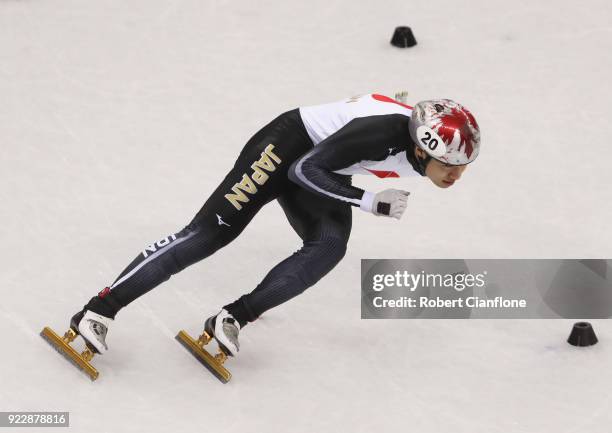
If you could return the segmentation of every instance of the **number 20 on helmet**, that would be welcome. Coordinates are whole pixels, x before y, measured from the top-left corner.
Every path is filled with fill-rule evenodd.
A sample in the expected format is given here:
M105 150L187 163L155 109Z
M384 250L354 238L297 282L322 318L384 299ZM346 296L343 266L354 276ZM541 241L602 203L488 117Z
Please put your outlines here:
M475 160L479 153L480 147L480 132L479 127L472 113L460 104L448 99L420 101L413 109L410 121L410 134L414 142L432 158L449 165L465 165Z

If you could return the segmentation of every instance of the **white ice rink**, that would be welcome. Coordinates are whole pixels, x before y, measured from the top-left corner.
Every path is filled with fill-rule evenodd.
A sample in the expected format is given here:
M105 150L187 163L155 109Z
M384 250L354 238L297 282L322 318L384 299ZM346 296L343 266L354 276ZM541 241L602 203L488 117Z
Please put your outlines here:
M605 433L612 431L612 321L592 320L601 343L586 350L565 343L572 320L360 320L360 258L611 258L611 145L612 7L609 1L348 1L101 0L0 0L0 363L0 411L21 410L70 411L71 432L232 432ZM109 334L110 352L93 360L102 376L94 383L54 352L37 334L45 324L64 332L70 316L113 279L147 245L185 226L223 177L247 139L277 114L297 106L320 103L374 91L387 94L406 89L411 102L445 96L461 101L475 113L482 130L483 151L459 183L443 191L424 179L354 178L355 184L374 191L395 187L411 190L409 209L400 223L356 211L348 255L334 271L303 295L271 311L241 333L242 353L228 365L235 378L222 386L172 338L180 328L197 333L207 315L254 287L272 266L301 246L276 202L264 208L239 239L207 260L187 269L121 312ZM388 45L395 25L411 25L419 44L404 51Z

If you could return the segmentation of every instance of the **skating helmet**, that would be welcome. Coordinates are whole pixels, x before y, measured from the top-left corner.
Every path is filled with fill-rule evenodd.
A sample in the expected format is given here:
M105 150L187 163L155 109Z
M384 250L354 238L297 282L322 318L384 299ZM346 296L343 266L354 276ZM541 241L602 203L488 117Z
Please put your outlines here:
M475 160L479 153L480 145L480 133L478 124L471 112L461 105L449 99L421 101L414 106L411 117L409 131L414 143L426 152L428 156L423 166L432 158L449 165L465 165Z

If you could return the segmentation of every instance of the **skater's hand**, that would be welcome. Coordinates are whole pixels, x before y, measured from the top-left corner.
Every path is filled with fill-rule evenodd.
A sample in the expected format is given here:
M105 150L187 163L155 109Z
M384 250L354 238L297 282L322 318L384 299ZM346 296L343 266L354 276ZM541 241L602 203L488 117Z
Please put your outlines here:
M365 211L370 212L378 216L386 216L395 218L399 220L406 209L407 203L407 199L410 193L406 191L392 189L388 189L376 194L365 192L362 201L360 208Z

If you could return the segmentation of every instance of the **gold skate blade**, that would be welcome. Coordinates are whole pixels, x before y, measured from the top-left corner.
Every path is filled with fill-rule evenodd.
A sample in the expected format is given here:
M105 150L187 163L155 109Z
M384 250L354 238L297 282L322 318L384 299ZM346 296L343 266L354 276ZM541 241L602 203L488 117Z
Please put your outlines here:
M182 329L175 338L182 345L190 352L194 355L195 358L223 383L227 383L231 378L231 373L216 360L214 356L197 344L197 340L194 339Z
M99 374L97 370L79 353L58 335L49 327L44 327L40 334L49 344L75 366L85 372L89 376L92 381L96 380Z

